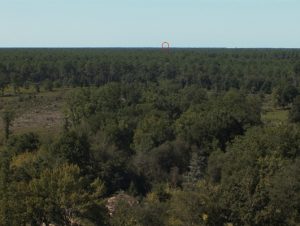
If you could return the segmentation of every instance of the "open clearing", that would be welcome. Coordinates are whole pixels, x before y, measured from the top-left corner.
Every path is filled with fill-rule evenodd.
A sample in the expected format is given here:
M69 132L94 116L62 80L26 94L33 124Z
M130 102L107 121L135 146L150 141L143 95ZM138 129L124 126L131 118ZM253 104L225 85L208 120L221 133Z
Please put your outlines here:
M18 96L0 97L0 110L7 109L12 109L15 115L11 130L14 134L18 134L28 132L38 132L41 136L45 136L54 135L62 128L64 116L63 111L64 106L65 96L68 90L64 89L60 89L52 92L45 92L37 94L23 94ZM3 138L3 130L1 129L0 135L0 139ZM3 128L3 123L0 119L0 128Z

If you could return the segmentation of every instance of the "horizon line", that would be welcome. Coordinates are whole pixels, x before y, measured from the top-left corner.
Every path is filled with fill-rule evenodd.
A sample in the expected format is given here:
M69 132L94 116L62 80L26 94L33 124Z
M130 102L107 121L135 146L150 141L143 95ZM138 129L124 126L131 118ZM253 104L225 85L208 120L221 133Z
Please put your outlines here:
M148 46L142 47L133 47L135 46L129 47L120 47L94 46L64 46L66 47L58 46L0 46L0 49L162 49L162 47L146 47ZM204 47L194 47L176 46L174 47L170 46L169 49L300 49L300 47L225 47L219 46L221 47L216 46Z

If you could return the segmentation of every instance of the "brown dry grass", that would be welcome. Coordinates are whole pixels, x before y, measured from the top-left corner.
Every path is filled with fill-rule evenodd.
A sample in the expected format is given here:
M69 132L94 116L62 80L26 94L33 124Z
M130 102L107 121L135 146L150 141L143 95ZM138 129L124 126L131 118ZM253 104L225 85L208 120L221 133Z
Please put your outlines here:
M15 118L11 130L15 134L19 134L29 132L33 132L37 133L41 136L49 137L58 134L61 129L63 125L63 120L64 116L63 111L65 96L67 90L63 89L52 92L46 92L35 95L24 94L24 95L12 97L0 97L0 111L4 109L12 109L15 113ZM0 139L3 138L3 124L1 119L0 122Z

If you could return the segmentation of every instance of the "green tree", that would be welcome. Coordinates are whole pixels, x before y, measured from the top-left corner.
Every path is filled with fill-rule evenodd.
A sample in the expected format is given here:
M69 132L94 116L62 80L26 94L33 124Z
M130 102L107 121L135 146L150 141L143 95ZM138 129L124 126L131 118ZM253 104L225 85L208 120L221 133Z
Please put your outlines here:
M10 134L11 134L10 128L14 119L15 115L13 111L8 110L4 110L2 113L2 119L4 128L4 132L6 140L8 139Z
M10 205L9 203L10 199L9 184L10 176L10 172L9 167L10 169L10 164L11 156L8 149L0 149L0 204L1 202L0 209L0 224L9 226L13 224L11 223L12 219L12 215L10 211Z
M8 83L8 82L4 74L0 72L0 88L1 96L5 95L4 94L4 91Z
M39 83L35 83L34 86L35 91L36 93L40 93L40 87Z
M299 168L300 160L298 157L295 161L291 161L287 162L285 166L280 169L271 180L270 197L271 206L276 210L276 218L280 218L284 225L299 225L300 221L300 197L299 193L300 189L300 180L299 176L300 170Z
M44 85L45 90L48 91L53 91L53 86L54 88L53 82L50 80L45 80Z
M13 150L15 154L19 154L25 152L37 151L40 145L39 137L37 134L30 132L28 133L27 133L16 136L11 137L11 138L8 142L8 146Z
M193 225L198 226L202 226L206 225L207 212L206 209L207 197L203 194L196 191L187 190L187 191L177 190L173 192L170 202L169 212L170 214L167 226L168 225L173 226L184 226L188 225L191 226Z
M172 138L173 137L171 127L171 123L167 115L163 112L154 112L146 115L139 123L134 133L134 146L135 150L140 151L142 151L146 152L155 147Z
M282 189L275 186L281 186L275 176L282 168L283 172L288 162L293 161L299 156L298 146L300 133L298 128L294 126L286 126L264 128L263 129L255 128L249 130L244 137L240 137L236 139L223 156L217 155L211 155L209 163L209 172L213 172L214 165L221 169L220 190L221 195L218 201L223 214L225 215L229 222L239 225L289 225L286 219L297 219L297 212L289 213L283 211L279 213L278 211L284 209L285 202L277 203L277 208L271 201L271 193ZM297 203L297 194L295 186L297 186L297 177L293 179L290 177L284 178L280 176L282 184L291 184L292 194L286 202ZM273 186L269 183L275 179ZM273 197L273 200L278 199Z
M87 169L90 165L91 164L90 159L91 161L90 145L88 139L88 138L85 134L79 135L75 132L74 131L70 131L70 132L63 133L61 137L59 139L53 146L53 153L69 162L69 163L78 165L79 166L83 169Z
M27 204L29 213L36 222L48 225L51 223L62 225L72 225L76 223L79 224L85 218L90 218L89 220L93 221L97 225L105 225L105 211L103 208L103 199L104 187L100 180L96 180L92 183L88 185L82 177L80 175L80 170L78 166L65 164L55 169L46 169L40 176L40 178L34 179L29 183L29 199ZM98 209L98 213L94 212L96 207ZM85 188L89 185L89 190ZM97 215L91 215L91 212Z
M189 170L186 177L186 182L189 184L195 184L200 180L204 178L207 165L207 155L203 149L202 150L195 147L193 147L192 152L191 158L190 159Z
M179 119L175 123L175 132L177 136L187 141L191 144L196 144L200 147L205 147L210 146L216 141L220 148L224 150L227 142L232 140L235 136L243 134L245 130L252 126L261 124L260 115L261 104L259 100L252 98L235 91L229 91L222 97L211 98L210 101L204 104L191 106L187 111L183 113Z
M168 181L175 186L179 183L178 178L174 178L176 171L181 174L187 171L187 167L189 162L190 156L190 151L188 146L186 143L179 140L176 140L171 142L166 142L157 147L150 150L146 152L140 152L136 155L135 160L135 164L140 172L147 177L150 181L155 182L161 182Z
M298 89L294 86L290 85L285 85L287 86L281 86L275 90L274 95L273 93L275 100L275 104L281 107L284 107L292 103L294 99L299 93Z
M289 121L292 122L300 122L300 96L298 96L294 99L293 104L289 112Z
M80 125L81 121L84 119L88 118L95 110L95 104L91 103L92 90L88 89L81 89L78 91L74 91L74 90L68 93L66 97L66 117L70 119L73 126L77 126Z

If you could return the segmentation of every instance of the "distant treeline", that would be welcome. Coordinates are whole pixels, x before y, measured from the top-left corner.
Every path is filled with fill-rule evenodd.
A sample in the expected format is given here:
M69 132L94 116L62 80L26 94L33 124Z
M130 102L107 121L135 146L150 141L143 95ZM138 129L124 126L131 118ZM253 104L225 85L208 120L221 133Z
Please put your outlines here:
M0 88L4 89L7 85L11 85L17 90L32 83L36 85L47 84L51 86L85 86L94 85L99 86L113 81L126 83L141 82L145 83L158 81L163 79L172 80L183 85L197 84L206 89L225 90L232 88L242 89L254 93L260 92L271 93L273 88L287 84L297 86L299 85L300 71L300 50L291 49L173 49L167 52L157 49L0 49Z

